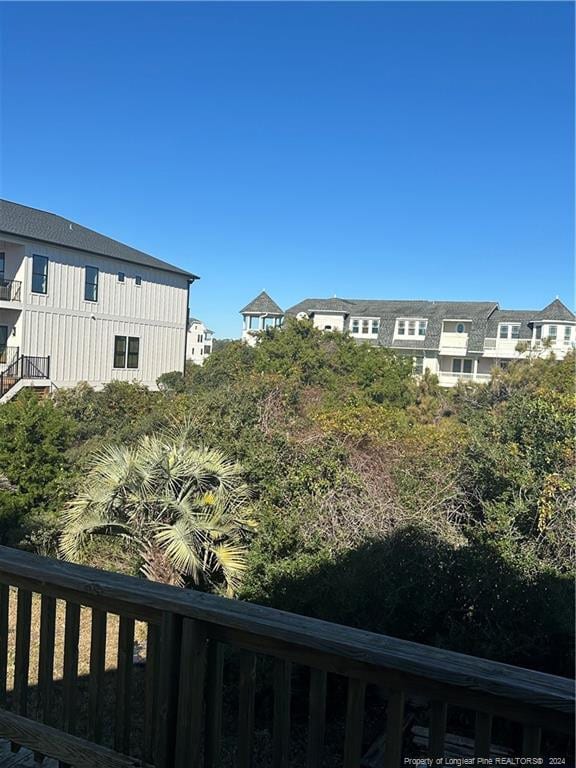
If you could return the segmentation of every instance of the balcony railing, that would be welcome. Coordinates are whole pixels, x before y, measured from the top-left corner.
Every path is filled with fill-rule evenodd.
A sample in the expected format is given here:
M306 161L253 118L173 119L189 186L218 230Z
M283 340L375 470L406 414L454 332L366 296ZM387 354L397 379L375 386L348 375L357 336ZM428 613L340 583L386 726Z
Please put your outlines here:
M50 357L41 357L35 356L19 355L10 363L0 369L0 398L4 396L15 384L22 379L50 379Z
M444 351L449 350L455 350L461 352L465 351L468 346L468 333L445 332L443 331L440 337L440 350Z
M347 697L341 766L356 768L362 763L364 715L378 687L387 700L385 718L381 698L378 704L385 746L383 768L399 768L406 753L404 730L413 695L428 701L429 757L443 757L448 712L475 711L475 756L490 756L494 718L520 724L521 736L511 729L511 754L534 758L541 753L542 729L554 731L555 756L571 731L575 694L570 680L237 601L45 558L0 546L0 738L71 765L125 768L142 764L162 768L217 768L225 739L229 756L231 738L237 768L260 765L254 756L255 707L266 684L257 684L258 668L268 671L272 762L273 766L288 767L291 743L293 700L308 685L307 758L301 761L309 768L321 765L327 730L327 684ZM134 657L135 620L147 624L145 660L138 669L143 677L136 687ZM113 617L117 647L113 692L105 684L105 658ZM55 680L55 636L64 637L62 682ZM37 697L32 706L31 649L39 646ZM89 660L88 684L82 688L78 674L79 642ZM14 649L9 644L9 619L17 605ZM233 707L224 696L232 691L237 702ZM60 707L54 706L57 681L59 685ZM298 691L290 688L298 667ZM79 716L84 701L86 716L82 723ZM229 726L235 711L238 724ZM13 690L5 683L13 675Z
M459 380L467 381L486 382L490 381L491 377L491 373L464 373L439 371L438 375L440 380L444 379L455 382Z
M19 355L19 347L0 346L0 371L4 370L8 366L12 365L17 359Z
M0 301L19 302L21 301L21 281L0 279Z

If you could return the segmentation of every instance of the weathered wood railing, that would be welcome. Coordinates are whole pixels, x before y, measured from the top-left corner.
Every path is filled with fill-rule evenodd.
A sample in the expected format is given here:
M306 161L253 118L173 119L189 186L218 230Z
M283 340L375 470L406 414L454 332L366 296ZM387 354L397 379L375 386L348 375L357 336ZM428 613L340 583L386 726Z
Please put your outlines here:
M570 733L574 710L574 690L569 680L253 605L44 558L0 546L0 737L61 761L64 765L120 768L149 764L159 768L214 768L222 764L224 651L230 646L240 650L236 688L239 704L234 764L241 768L262 764L252 761L258 657L271 657L273 694L272 766L288 767L291 729L291 692L292 664L310 668L306 766L321 766L325 735L327 680L332 675L347 679L347 706L343 726L343 767L360 766L367 685L383 688L386 698L384 766L398 768L403 756L403 724L408 703L414 695L429 701L429 757L443 756L447 716L452 707L475 711L475 753L482 757L489 756L494 718L519 723L524 733L516 754L533 757L540 753L542 730ZM147 623L146 663L143 667L141 740L136 746L131 741L134 705L134 621ZM79 688L78 669L81 605L91 611L86 727L79 734L77 724ZM29 675L33 592L41 596L36 714L31 718ZM56 601L65 601L65 620L60 722L54 722ZM113 698L105 701L105 661L108 614L119 615ZM15 641L9 642L9 594L18 591ZM102 727L107 716L113 720L113 744L103 747ZM13 648L13 691L6 685Z

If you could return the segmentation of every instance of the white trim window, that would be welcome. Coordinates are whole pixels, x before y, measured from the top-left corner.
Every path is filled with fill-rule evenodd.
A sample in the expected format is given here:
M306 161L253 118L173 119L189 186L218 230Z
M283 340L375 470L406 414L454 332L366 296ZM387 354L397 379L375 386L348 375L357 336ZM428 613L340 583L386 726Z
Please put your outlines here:
M472 374L472 360L465 358L454 358L452 361L452 373L459 374Z
M427 328L427 320L403 318L396 321L395 336L425 337Z
M570 345L572 336L572 330L571 326L565 326L564 329L564 336L563 341L565 345Z
M515 340L519 339L520 335L520 323L500 323L498 329L498 338L502 340Z
M350 319L350 332L352 335L371 336L378 336L380 325L380 320L377 318L368 318L354 317Z
M548 328L548 338L555 342L557 340L558 332L558 326L556 325L549 325Z

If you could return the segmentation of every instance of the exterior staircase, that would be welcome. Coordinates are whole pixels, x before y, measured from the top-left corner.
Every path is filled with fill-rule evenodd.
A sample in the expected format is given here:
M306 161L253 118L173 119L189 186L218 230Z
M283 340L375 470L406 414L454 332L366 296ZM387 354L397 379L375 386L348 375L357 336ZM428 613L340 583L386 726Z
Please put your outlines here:
M10 398L4 398L8 393L15 388L18 383L25 380L49 380L50 370L50 357L42 357L22 355L18 355L12 362L5 366L0 375L0 403L5 401Z

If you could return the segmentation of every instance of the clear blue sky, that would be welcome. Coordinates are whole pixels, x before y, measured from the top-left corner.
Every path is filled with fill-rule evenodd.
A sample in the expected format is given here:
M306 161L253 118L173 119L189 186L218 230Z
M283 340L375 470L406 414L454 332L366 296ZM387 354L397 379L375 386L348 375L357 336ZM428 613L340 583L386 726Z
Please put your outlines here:
M191 310L223 337L240 335L239 309L264 288L285 308L307 296L497 300L506 308L540 308L557 295L573 306L574 202L574 5L554 2L407 3L4 3L2 9L1 196L58 213L202 275L192 290Z

